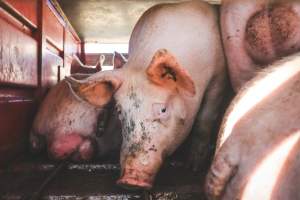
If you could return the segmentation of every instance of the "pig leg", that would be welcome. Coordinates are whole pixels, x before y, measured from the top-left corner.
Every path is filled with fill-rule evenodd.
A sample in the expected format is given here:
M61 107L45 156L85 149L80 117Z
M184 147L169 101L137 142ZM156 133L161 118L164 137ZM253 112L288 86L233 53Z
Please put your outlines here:
M235 173L237 171L238 161L237 157L236 157L230 152L236 152L237 155L238 151L226 151L222 149L221 149L216 156L214 161L206 178L205 189L206 194L209 200L219 199L224 191L226 185L229 183L230 179ZM230 149L230 145L228 149L226 150Z
M188 160L188 166L192 168L195 172L201 167L208 167L210 157L212 154L214 149L211 141L216 138L216 134L218 127L218 119L224 111L226 106L229 102L230 97L230 90L227 84L223 84L228 82L223 80L226 79L226 77L222 75L212 80L205 93L203 101L199 111L193 125L192 132L192 142L191 149ZM220 72L224 74L226 72ZM228 98L226 97L228 94Z

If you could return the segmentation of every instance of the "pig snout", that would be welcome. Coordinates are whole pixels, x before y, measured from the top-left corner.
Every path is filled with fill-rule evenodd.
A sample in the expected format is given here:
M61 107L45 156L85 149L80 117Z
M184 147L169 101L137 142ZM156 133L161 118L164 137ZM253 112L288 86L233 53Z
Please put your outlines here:
M58 138L54 140L52 144L50 145L49 150L50 157L51 157L56 160L72 159L74 161L85 161L91 159L94 153L94 149L93 142L89 139L84 138L81 136L77 134L70 134Z
M147 158L147 156L141 155L143 156L138 156L131 159L126 159L126 160L122 166L121 172L121 176L117 182L118 185L126 189L136 190L141 189L145 190L149 190L151 189L157 173L162 163L162 159L157 159L152 158L152 159Z

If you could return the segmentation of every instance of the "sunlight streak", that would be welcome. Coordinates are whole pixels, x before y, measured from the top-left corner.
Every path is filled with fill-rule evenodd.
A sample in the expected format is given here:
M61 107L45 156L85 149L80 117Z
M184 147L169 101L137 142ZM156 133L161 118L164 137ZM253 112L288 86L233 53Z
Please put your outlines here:
M258 199L269 200L272 198L272 194L274 187L276 184L282 169L285 163L289 156L290 152L300 139L300 131L292 134L287 138L280 143L262 162L257 168L252 175L246 186L241 199L246 200L251 200Z
M291 78L295 75L300 71L300 54L296 54L286 58L274 64L271 70L269 68L269 72L261 72L269 74L266 76L257 75L263 78L256 79L254 83L247 84L248 88L241 93L240 98L234 106L233 104L233 109L228 116L226 120L224 128L221 132L222 137L220 142L218 148L224 143L231 133L234 127L241 118L256 105Z
M114 51L116 51L120 53L128 53L128 44L124 43L120 44L113 44L95 43L85 43L85 53L89 54L90 53L114 53Z

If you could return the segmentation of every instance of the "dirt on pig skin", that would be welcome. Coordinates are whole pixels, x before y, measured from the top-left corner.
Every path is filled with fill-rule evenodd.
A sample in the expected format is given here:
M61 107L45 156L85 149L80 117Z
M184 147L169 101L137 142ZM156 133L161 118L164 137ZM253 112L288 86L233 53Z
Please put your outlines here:
M260 70L266 67L282 57L290 55L300 50L300 1L294 0L275 0L271 1L267 0L223 0L221 8L221 26L224 48L228 64L230 79L233 89L237 92L248 81L255 77Z
M120 154L121 175L117 183L122 187L134 189L144 189L148 190L152 188L157 174L166 158L172 154L188 136L195 121L197 128L193 135L197 135L197 139L193 140L192 152L198 152L190 155L189 161L194 169L198 169L202 164L207 165L204 154L208 153L207 149L213 137L212 130L218 118L222 104L224 99L228 82L222 45L219 30L217 9L209 4L201 1L192 1L172 4L159 4L146 11L138 21L133 30L129 43L129 59L122 69L95 74L83 81L71 80L74 89L80 97L95 105L104 103L96 99L107 99L114 98L116 102L116 107L122 126L122 142ZM107 90L102 93L96 91L96 87L102 87Z

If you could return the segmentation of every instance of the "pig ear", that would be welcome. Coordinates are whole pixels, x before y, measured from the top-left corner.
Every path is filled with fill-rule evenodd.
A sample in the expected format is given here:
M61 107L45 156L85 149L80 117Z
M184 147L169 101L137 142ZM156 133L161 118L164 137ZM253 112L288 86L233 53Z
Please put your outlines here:
M77 96L82 99L93 105L98 107L102 107L109 103L111 100L113 95L118 89L121 85L122 81L116 77L110 76L105 76L101 77L96 80L77 80L71 77L66 77L67 82L71 85L71 87Z
M163 87L165 87L171 89L181 90L182 91L190 96L194 96L196 92L195 93L195 88L194 83L192 79L188 73L184 68L180 66L175 57L171 54L165 49L159 49L155 54L146 72L149 79L150 80L154 83Z
M105 55L101 54L95 68L96 68L97 71L101 71L102 69L103 64L105 60Z
M114 69L122 68L123 66L127 61L127 59L121 54L115 51L114 54L113 59L113 63Z

